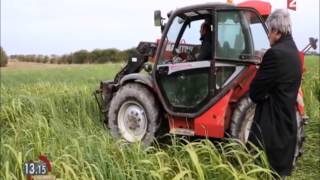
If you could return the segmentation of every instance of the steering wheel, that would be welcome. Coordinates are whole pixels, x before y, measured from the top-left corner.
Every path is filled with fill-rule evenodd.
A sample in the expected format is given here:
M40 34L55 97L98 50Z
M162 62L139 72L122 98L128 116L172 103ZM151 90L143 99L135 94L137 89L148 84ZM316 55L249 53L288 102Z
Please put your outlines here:
M192 50L187 50L187 56L186 61L191 62L192 61L196 61L195 53L192 51L194 50L190 51Z

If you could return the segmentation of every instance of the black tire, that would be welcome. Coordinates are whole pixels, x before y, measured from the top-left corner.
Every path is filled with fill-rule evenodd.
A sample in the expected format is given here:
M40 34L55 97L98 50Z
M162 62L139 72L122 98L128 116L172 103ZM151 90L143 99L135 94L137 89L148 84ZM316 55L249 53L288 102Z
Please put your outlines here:
M233 112L231 120L230 128L230 132L231 136L240 140L244 143L247 143L249 134L253 120L254 115L255 111L255 105L248 96L244 96L239 102Z
M304 123L304 121L302 117L298 111L296 112L297 122L297 139L296 148L294 156L293 166L297 165L296 164L296 162L299 156L300 157L303 153L303 144L305 140Z
M248 96L244 96L239 102L232 115L230 127L230 132L231 136L238 139L242 142L246 144L248 140L248 135L250 134L245 134L250 132L251 126L252 125L255 111L255 105ZM303 152L302 148L304 140L305 140L304 128L304 124L301 116L297 110L296 114L297 118L297 141L293 164L295 166L297 159ZM245 131L248 130L247 132Z
M160 124L159 117L159 107L157 102L154 96L147 87L138 83L128 83L123 86L118 90L116 94L112 99L109 110L108 115L108 125L110 129L112 136L118 139L124 139L129 142L136 142L141 141L145 145L150 145L154 139L158 128Z

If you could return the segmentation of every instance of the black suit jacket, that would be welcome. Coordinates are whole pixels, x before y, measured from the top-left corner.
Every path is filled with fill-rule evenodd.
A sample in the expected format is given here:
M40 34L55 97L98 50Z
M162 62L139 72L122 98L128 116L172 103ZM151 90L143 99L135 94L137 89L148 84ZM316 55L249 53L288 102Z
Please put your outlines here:
M250 87L250 98L257 104L255 114L253 126L249 138L253 143L265 149L271 167L281 175L291 175L293 159L295 151L297 130L296 111L296 103L297 95L300 85L302 73L298 50L290 34L281 38L265 53L262 62Z

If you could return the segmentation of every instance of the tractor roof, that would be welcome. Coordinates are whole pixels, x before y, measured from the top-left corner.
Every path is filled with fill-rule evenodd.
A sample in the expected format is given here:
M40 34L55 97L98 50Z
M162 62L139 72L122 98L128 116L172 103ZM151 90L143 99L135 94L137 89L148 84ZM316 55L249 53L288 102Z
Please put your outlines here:
M194 5L187 6L180 8L178 8L168 13L168 17L173 14L179 14L184 13L186 17L187 16L191 18L194 16L203 15L208 14L208 10L207 12L206 9L232 9L238 7L247 7L255 9L261 14L264 19L266 19L270 13L272 7L270 3L268 2L253 0L249 0L243 2L236 5L234 5L223 3L205 3ZM190 13L186 13L184 12L188 12Z
M201 4L193 5L182 7L183 8L178 8L168 13L168 17L169 17L174 14L180 14L185 13L186 16L190 17L195 16L208 14L209 12L208 13L207 9L232 9L236 7L236 6L224 3L205 3Z
M224 8L232 8L236 7L236 6L224 3L210 2L208 3L204 3L192 5L187 6L179 8L178 8L174 11L188 11L202 9L207 9Z
M259 1L255 0L247 0L249 1L245 1L238 4L237 6L242 7L251 7L255 9L259 12L261 16L266 16L267 18L271 12L272 7L270 3L270 2Z

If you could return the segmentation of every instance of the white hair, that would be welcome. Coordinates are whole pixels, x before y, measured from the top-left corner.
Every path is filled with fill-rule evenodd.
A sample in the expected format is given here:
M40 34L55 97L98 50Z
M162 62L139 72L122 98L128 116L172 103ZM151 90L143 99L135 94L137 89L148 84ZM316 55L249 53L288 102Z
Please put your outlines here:
M266 25L267 25L269 31L276 31L284 35L291 34L292 32L292 28L290 17L290 15L288 11L284 9L278 9L276 10L270 14L266 21Z

